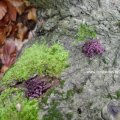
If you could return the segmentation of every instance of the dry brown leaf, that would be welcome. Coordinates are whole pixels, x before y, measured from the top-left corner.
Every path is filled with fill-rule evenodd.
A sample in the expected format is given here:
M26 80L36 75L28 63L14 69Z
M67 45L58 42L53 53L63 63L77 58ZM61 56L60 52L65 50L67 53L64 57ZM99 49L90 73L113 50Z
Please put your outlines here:
M14 64L16 59L17 53L17 49L14 42L12 41L6 41L4 46L3 47L3 54L1 56L2 63L7 67L9 68L12 64Z
M9 24L10 20L8 15L7 13L1 21L0 19L0 26L3 26Z
M37 21L37 19L36 8L30 8L28 11L27 19L30 20Z
M17 13L17 12L16 8L12 5L10 1L6 0L3 0L6 2L8 9L7 13L9 17L10 20L15 21L16 21ZM10 0L12 1L14 0Z
M1 73L5 73L9 68L8 66L4 65L3 65L0 71L0 75L1 77Z
M0 29L0 46L4 45L6 39L10 34L12 30L12 26L8 26L10 25L6 26L1 26Z
M0 19L1 21L6 14L7 12L7 6L5 2L4 1L0 1Z
M17 13L16 9L11 5L9 5L8 8L8 13L10 20L15 21L16 21Z
M22 42L26 37L27 39L28 33L28 28L21 23L19 23L17 24L18 28L18 31L16 37L17 38L21 40Z
M24 42L19 40L20 39L15 39L14 41L18 51L22 51L21 50L24 44Z
M4 17L1 19L0 20L0 26L7 25L12 21L16 21L17 13L16 9L10 2L6 0L2 0L2 2L6 5L6 9ZM1 10L0 13L1 15ZM0 7L1 7L1 6L0 5Z
M24 11L26 6L24 1L22 0L6 0L8 1L16 8L17 12L21 15Z
M30 6L30 2L27 0L23 0L23 1L27 7Z
M11 24L7 26L7 36L6 34L7 38L15 38L16 33L18 29L17 25L15 24L17 23L11 23Z
M10 36L12 30L12 26L11 25L7 25L9 26L6 26L6 37Z
M29 2L26 0L0 0L0 59L2 60L2 64L3 64L2 68L0 68L0 76L2 72L2 76L4 72L8 70L11 65L15 63L16 58L18 51L18 47L20 51L24 43L26 43L32 36L33 38L33 32L30 32L35 28L37 19L36 11L36 9L34 6L30 6Z
M0 26L0 47L4 45L6 38L6 34L7 30L6 32L6 27L4 26Z
M3 46L7 37L11 34L12 30L12 26L11 25L7 25L5 26L0 26L0 46Z

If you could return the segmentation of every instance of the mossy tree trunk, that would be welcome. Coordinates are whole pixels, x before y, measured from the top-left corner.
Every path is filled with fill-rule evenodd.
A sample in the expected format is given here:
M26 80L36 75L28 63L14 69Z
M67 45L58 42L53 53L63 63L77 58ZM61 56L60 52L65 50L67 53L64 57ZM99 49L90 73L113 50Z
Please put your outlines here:
M82 0L29 0L30 2L34 4L38 7L43 8L48 8L52 7L53 8L54 7L56 8L60 8L63 7L61 8L66 7L68 8L71 4L74 4L80 1L82 2Z

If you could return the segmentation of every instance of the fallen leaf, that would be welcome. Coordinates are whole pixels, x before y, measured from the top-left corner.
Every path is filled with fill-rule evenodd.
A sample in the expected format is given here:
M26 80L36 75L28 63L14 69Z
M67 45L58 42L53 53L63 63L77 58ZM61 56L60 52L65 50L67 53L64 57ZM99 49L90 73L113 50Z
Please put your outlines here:
M21 23L19 23L17 24L18 28L18 31L16 37L17 38L21 40L22 41L28 37L28 28Z
M1 21L0 19L0 26L3 26L9 24L10 20L9 16L8 15L7 13Z
M3 3L5 7L4 7L4 9L2 9L3 7L0 6L0 17L1 19L0 19L0 26L3 26L3 25L8 25L11 21L16 21L16 17L17 17L17 11L16 11L16 8L10 2L6 0L2 0L1 2L3 2ZM2 5L1 3L0 5ZM3 11L2 11L3 10ZM4 16L3 15L4 15ZM3 16L3 17L2 17Z
M6 38L6 34L7 30L6 32L6 27L4 26L0 26L0 47L4 45Z
M0 0L0 57L2 65L0 69L0 73L1 77L4 73L4 72L8 70L11 65L15 63L18 52L20 52L22 48L22 47L27 41L33 37L34 32L32 32L33 29L34 31L36 26L37 20L36 8L34 6L30 6L30 3L26 0Z
M4 64L5 68L8 67L9 68L13 63L14 65L17 55L17 49L13 41L6 41L4 46L3 47L3 54L1 56L2 63Z
M24 1L22 0L6 0L8 1L16 8L17 12L21 15L24 11L26 6Z
M17 22L20 23L21 23L28 28L28 31L34 30L34 29L36 25L37 21L29 20L28 21L27 14L29 13L25 13L23 14L18 16L17 18Z
M8 10L7 11L7 15L8 15L10 20L15 21L16 21L17 13L17 12L16 8L12 5L10 1L14 1L12 0L8 1L10 0L3 0L6 2Z
M5 2L4 1L0 1L0 19L1 21L6 14L7 12L7 6Z
M8 8L8 13L10 20L15 21L16 21L17 13L16 9L12 6L10 4Z
M16 34L16 33L18 30L18 28L16 24L14 23L10 23L12 24L8 25L7 38L10 37L14 38Z
M30 6L30 2L27 0L23 0L23 1L27 7Z
M14 41L18 51L20 52L24 44L24 42L19 40L20 39L15 39Z
M27 16L28 20L38 21L37 20L36 8L33 7L29 7L28 10L28 15Z
M4 73L10 68L8 66L4 65L3 65L0 71L2 73ZM1 75L3 74L0 74L0 76Z
M12 25L8 25L7 27L6 25L6 37L8 37L11 33L12 29Z
M0 26L0 47L3 46L7 37L10 36L11 33L13 28L12 27L11 25L7 25L3 26Z

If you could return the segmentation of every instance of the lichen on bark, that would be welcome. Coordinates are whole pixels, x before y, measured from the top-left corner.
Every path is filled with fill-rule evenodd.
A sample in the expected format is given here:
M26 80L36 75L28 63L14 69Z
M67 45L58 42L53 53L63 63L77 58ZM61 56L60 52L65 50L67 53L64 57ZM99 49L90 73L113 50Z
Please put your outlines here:
M56 0L36 0L32 1L34 0L28 0L35 5L40 8L45 8L43 9L47 8L54 7L56 3Z

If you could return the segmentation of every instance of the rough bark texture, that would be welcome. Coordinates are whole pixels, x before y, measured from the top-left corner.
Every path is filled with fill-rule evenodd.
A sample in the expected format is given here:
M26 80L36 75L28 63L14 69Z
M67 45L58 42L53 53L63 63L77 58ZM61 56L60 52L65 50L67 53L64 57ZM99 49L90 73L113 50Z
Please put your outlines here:
M94 9L103 8L107 8L105 7L109 8L113 7L115 5L119 6L117 5L120 3L119 0L113 0L115 1L111 0L36 0L32 1L34 0L29 0L29 1L39 7L45 8L49 7L53 8L54 7L62 8L60 7L65 8L65 7L69 8L71 6L86 5L90 5L87 7L91 8L90 7L93 9L94 7Z
M105 105L111 101L115 101L115 103L119 103L119 99L117 99L116 95L116 91L120 90L120 20L120 0L50 0L44 0L38 1L40 0L33 2L37 4L38 8L39 7L47 8L46 12L45 11L46 16L49 16L45 23L43 27L44 31L45 30L49 32L43 36L50 42L54 41L58 41L64 45L66 49L70 50L70 67L63 73L61 77L65 82L63 89L59 90L64 93L64 96L68 94L66 93L70 90L74 91L74 95L70 97L66 100L61 100L61 96L57 94L49 96L49 100L54 98L55 100L60 102L59 107L60 111L62 111L64 115L64 120L67 120L66 115L71 112L73 116L68 120L103 120L103 116L101 115L101 111ZM75 40L75 36L80 23L84 23L84 22L90 25L95 27L97 33L97 37L105 47L106 51L103 57L98 57L90 59L86 58L81 52L81 46L84 42L77 43L77 45L73 44ZM41 9L38 15L41 16ZM109 117L104 120L111 120ZM78 114L77 110L81 111ZM49 10L48 8L49 4ZM58 120L60 119L55 119Z

